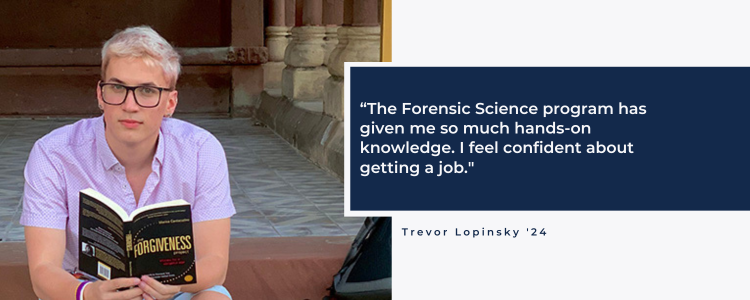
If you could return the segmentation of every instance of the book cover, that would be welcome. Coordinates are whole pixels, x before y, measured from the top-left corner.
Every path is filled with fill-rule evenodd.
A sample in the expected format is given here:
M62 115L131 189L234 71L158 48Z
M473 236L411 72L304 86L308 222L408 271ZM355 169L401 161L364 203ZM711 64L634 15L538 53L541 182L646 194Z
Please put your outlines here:
M80 190L79 233L79 270L93 277L105 280L122 277L137 277L147 275L165 284L176 285L197 283L194 244L190 204L183 200L176 200L150 205L137 209L130 214L110 199L92 189Z

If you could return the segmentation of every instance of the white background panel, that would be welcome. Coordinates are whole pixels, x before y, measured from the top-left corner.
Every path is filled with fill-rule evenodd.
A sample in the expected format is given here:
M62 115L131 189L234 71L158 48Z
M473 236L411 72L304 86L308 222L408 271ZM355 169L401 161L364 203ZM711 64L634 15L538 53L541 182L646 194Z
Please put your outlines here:
M607 212L565 212L393 212L393 296L397 299L746 299L750 297L748 228L750 224L750 212ZM393 1L393 65L417 66L750 66L750 6L740 1ZM521 229L519 237L456 237L455 229ZM448 230L448 237L404 236L401 228ZM545 228L546 236L530 237L525 228ZM502 187L497 187L496 196L502 200ZM560 195L563 200L576 195Z

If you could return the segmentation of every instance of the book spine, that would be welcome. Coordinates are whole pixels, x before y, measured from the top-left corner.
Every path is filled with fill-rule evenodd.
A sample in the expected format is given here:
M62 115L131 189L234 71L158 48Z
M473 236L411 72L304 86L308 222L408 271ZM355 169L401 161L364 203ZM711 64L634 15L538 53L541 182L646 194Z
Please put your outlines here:
M125 234L126 248L127 258L128 262L129 276L132 277L134 272L132 263L133 257L132 250L133 252L132 241L132 232L131 228L132 222L131 224L130 222L125 224Z

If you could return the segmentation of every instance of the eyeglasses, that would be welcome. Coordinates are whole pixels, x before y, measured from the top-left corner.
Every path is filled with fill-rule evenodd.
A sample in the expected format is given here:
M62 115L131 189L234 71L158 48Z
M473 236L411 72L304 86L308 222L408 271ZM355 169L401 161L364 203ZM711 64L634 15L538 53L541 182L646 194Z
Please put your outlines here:
M124 103L127 97L128 93L132 91L136 104L144 108L152 108L158 106L163 91L171 91L175 89L150 86L128 86L117 83L108 83L100 82L99 84L102 95L102 100L109 105L120 105Z

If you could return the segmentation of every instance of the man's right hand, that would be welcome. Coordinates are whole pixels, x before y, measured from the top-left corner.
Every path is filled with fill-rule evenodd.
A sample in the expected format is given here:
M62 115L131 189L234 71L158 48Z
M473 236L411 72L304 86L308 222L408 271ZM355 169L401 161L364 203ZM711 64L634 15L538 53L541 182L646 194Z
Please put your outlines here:
M143 291L138 286L141 280L138 278L120 278L109 280L92 282L85 287L83 300L142 300ZM130 289L119 291L117 290L130 287Z

